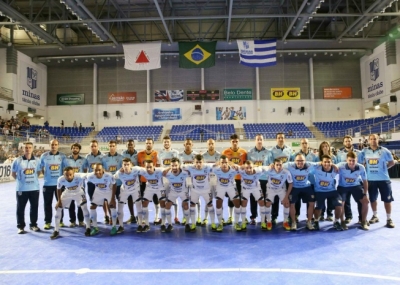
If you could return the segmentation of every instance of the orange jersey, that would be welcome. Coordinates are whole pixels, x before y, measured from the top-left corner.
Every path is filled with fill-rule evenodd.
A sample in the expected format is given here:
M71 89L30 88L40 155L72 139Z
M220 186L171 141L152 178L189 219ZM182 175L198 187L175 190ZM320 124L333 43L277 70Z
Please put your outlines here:
M234 163L239 165L243 165L247 159L247 151L244 149L240 148L239 147L237 151L234 151L230 148L226 149L221 153L221 155L225 155L228 159ZM235 176L235 179L240 180L241 178L241 176L239 174Z
M158 160L158 152L153 150L150 154L147 154L145 150L141 150L143 151L138 152L137 156L137 160L138 166L143 167L145 167L145 161L149 160L153 161L154 166L157 166ZM147 181L142 175L140 179L142 183Z

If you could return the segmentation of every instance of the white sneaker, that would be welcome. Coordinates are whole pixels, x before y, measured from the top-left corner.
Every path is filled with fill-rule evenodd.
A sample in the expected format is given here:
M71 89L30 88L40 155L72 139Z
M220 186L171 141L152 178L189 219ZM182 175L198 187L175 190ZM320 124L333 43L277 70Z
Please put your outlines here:
M308 221L306 226L308 230L313 231L311 230L315 230L315 229L312 222L310 221Z
M296 231L297 229L297 223L292 221L291 225L291 229L292 231Z

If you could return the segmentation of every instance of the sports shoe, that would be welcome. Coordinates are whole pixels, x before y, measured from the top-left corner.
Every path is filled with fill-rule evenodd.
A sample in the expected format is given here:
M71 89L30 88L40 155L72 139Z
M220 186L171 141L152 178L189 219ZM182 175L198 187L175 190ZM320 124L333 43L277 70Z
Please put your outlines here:
M379 218L377 216L373 215L371 219L369 221L370 224L378 223L379 222Z
M369 230L369 226L367 222L368 221L363 221L365 222L361 222L361 224L360 228L363 230Z
M161 225L161 226L160 230L161 228L161 232L166 232L166 226L165 225Z
M325 221L325 219L323 215L321 215L319 219L319 221Z
M307 221L306 228L311 231L315 230L314 229L313 223L311 221Z
M181 224L179 220L180 219L176 217L174 218L174 222L176 225L180 225Z
M295 215L296 219L296 223L299 223L299 215Z
M264 222L262 222L261 225L261 230L265 231L266 229L267 231L267 224Z
M173 226L170 224L169 224L166 229L166 233L167 231L168 233L172 231L173 230Z
M105 224L109 224L110 220L109 216L105 216L104 218L104 222Z
M124 223L128 224L132 224L137 223L137 220L135 216L133 215L131 215L129 219Z
M233 222L232 217L229 217L227 221L223 223L225 224L223 225L232 225Z
M289 225L288 221L284 221L283 223L283 227L287 230L291 230L291 226ZM292 223L293 225L293 222Z
M90 228L86 228L85 232L85 236L90 236L91 232Z
M320 230L319 221L315 221L314 224L314 229L316 230Z
M52 229L51 228L51 223L45 223L44 228L46 230Z
M161 225L162 223L162 219L161 218L157 220L154 220L153 224L156 225Z
M256 221L253 217L250 222L250 225L256 225Z
M337 221L337 222L334 223L334 228L338 231L343 231L343 229L341 223Z
M80 221L78 225L80 226L78 227L86 227L86 226L85 222L81 221L81 223Z
M25 228L18 228L18 229L17 233L20 234L25 234L26 233L24 229Z
M120 226L119 225L117 232L117 234L120 234L124 232L124 227Z
M237 231L241 231L241 225L240 227L239 223L235 223L234 226L235 230Z
M224 227L222 223L220 224L219 224L216 230L218 232L222 232L223 231L223 227Z
M395 228L395 226L392 220L393 219L388 219L387 222L386 227L391 228Z
M346 218L344 222L347 224L349 224L351 222L352 218Z
M215 223L214 223L212 224L211 225L211 230L213 231L217 231L217 227Z
M74 222L71 222L69 226L71 228L73 228L77 226L78 225Z
M186 225L187 220L186 219L184 216L181 223L182 225Z
M60 222L59 226L61 227L65 227L65 224L62 222Z
M185 232L190 232L191 230L190 226L191 225L187 224L185 226Z
M202 223L201 224L202 228L203 227L207 226L208 222L208 219L203 219Z
M144 227L143 225L142 232L148 232L150 229L149 225L145 225Z
M196 226L201 226L202 224L201 218L199 216L196 222Z
M272 220L272 225L274 225L275 226L277 222L277 220L278 219L274 218Z
M292 222L290 229L292 231L296 231L297 229L297 223L296 222Z
M90 233L90 236L93 236L98 234L99 232L99 231L98 227L93 227Z
M190 228L191 233L192 232L195 232L196 230L196 224L192 224Z
M343 230L348 230L348 227L346 221L342 221L344 222L341 222L341 226Z
M247 229L247 223L246 222L242 222L241 229L241 231L246 231Z
M30 229L31 230L35 232L39 232L40 230L40 228L36 226L31 226Z
M334 221L333 216L327 216L326 221Z
M272 221L268 221L266 224L267 226L267 230L270 230L268 231L272 230L272 225L273 227Z
M136 232L141 233L142 233L143 229L142 225L139 225L137 228Z
M58 231L54 231L50 237L50 239L54 240L55 239L59 237L59 232Z

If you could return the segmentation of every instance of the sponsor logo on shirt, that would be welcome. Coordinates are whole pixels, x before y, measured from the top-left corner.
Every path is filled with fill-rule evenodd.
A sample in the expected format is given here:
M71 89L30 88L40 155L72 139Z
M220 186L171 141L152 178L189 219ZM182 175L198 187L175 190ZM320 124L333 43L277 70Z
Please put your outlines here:
M345 178L345 182L348 183L354 183L355 181L355 179L351 178Z
M50 166L49 164L49 169L52 171L58 171L60 169L60 165L51 164Z
M137 180L129 180L128 182L127 180L125 184L128 186L134 185L136 181Z
M156 179L151 179L146 181L150 184L156 185L157 183L158 185L158 180Z
M98 189L99 188L102 189L106 189L107 187L107 185L102 183L100 183L96 185Z
M369 165L377 165L379 161L379 159L369 159L368 162Z
M109 172L116 172L117 170L117 166L109 166Z
M31 175L35 173L35 169L25 169L24 172L25 175Z
M247 179L243 179L243 182L248 185L250 185L255 181L253 180Z
M306 178L306 176L295 176L295 180L298 181L304 181Z
M171 159L164 159L163 161L163 165L166 165L167 166L171 164Z
M220 178L219 180L221 184L228 184L229 183L229 179L224 178Z
M330 183L327 181L320 181L319 184L321 187L328 187Z
M239 159L241 158L232 158L231 161L236 164L239 164L241 160Z
M202 181L206 179L206 176L204 175L198 175L194 176L195 180L200 181Z
M254 164L256 166L262 166L263 164L263 162L261 161L255 161Z
M172 183L171 186L175 188L180 188L184 185L181 183Z
M78 173L80 168L78 167L73 167L73 169L74 173Z
M271 183L273 183L275 185L280 185L281 184L281 180L273 178L271 179Z
M72 191L78 189L78 185L76 185L74 186L67 187L69 188L67 189Z

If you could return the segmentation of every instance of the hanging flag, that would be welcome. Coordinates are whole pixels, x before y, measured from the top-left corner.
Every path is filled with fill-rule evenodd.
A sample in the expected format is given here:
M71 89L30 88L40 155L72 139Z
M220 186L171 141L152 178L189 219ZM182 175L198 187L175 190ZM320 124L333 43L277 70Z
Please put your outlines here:
M125 57L125 69L132 70L148 70L161 68L161 63L160 59L161 55L161 42L151 42L153 43L135 44L123 44L124 53Z
M259 67L272 66L276 65L276 39L271 39L267 40L237 40L237 43L239 51L240 59L240 63L246 66L253 67Z
M179 42L179 68L207 68L211 67L215 65L215 59L216 41L212 42Z

